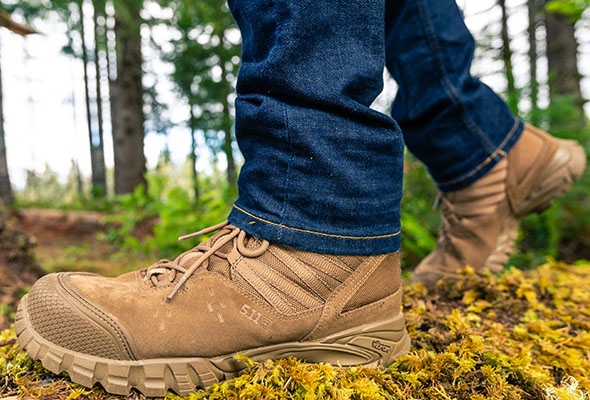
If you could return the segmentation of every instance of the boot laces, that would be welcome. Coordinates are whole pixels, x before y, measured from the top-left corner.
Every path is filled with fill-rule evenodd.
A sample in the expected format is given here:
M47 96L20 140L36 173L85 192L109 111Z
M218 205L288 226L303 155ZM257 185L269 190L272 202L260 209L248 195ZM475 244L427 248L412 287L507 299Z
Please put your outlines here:
M460 221L463 217L451 201L443 193L439 193L435 202L434 209L441 208L441 221L439 237L442 246L448 251L452 247L451 234L451 230L453 225Z
M247 233L239 228L230 224L227 220L221 223L187 235L177 238L181 241L215 232L224 229L229 232L219 237L212 243L204 242L177 257L174 261L165 260L160 260L157 264L147 269L144 278L145 282L151 281L154 286L159 284L158 276L168 274L168 284L175 281L177 274L183 274L166 298L170 302L186 282L197 270L201 266L213 255L227 259L227 254L218 251L233 239L233 245L235 250L245 257L254 258L263 254L269 248L269 242L265 240L261 240L261 245L253 249L246 247L246 243ZM200 254L198 258L188 269L180 264L180 260L189 253L195 253Z

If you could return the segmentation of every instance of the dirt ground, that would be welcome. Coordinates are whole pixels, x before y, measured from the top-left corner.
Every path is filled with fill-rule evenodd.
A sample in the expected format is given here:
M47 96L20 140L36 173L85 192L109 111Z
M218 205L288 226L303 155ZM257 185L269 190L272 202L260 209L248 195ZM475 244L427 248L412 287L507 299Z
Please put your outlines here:
M83 211L67 211L39 209L26 209L0 215L0 330L7 328L10 324L19 299L37 279L45 273L64 271L87 271L109 276L115 276L125 272L145 267L154 261L155 255L133 254L126 250L121 250L110 244L104 238L106 229L102 221L105 214Z

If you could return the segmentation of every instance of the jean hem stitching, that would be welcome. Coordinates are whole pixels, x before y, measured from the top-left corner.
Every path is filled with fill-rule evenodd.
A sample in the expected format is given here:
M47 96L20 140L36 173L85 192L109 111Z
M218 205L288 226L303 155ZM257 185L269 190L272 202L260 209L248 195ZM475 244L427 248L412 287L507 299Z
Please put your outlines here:
M233 208L245 214L262 222L279 227L279 228L292 230L300 232L323 236L345 239L376 239L394 237L400 235L401 231L390 234L371 236L352 236L332 234L314 231L298 228L291 227L264 219L246 211L234 204Z

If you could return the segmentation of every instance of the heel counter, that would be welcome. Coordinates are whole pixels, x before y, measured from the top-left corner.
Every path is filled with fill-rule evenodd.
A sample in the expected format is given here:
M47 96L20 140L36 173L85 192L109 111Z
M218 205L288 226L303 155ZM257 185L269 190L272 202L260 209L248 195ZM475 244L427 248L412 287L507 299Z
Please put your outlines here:
M334 333L369 323L391 319L401 314L402 290L401 271L398 252L386 255L374 256L367 262L357 268L353 275L338 288L326 303L324 310L318 322L314 328L303 340L311 340L327 336ZM378 281L381 293L377 293L374 286ZM349 306L355 304L355 309Z
M533 126L527 124L521 137L508 154L508 164L507 195L512 211L518 214L524 200L527 196L544 168L558 149L558 141L547 133Z
M376 302L389 296L398 291L401 286L401 269L399 257L399 253L388 254L378 267L374 270L364 283L356 289L356 291L343 307L342 312L346 312Z

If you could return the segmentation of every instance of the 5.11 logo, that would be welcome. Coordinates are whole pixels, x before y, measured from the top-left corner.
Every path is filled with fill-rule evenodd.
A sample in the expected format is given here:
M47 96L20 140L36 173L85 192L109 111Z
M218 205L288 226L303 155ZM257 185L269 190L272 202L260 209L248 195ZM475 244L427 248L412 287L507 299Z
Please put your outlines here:
M264 316L259 312L246 304L243 304L240 310L240 313L247 318L267 331L272 325L272 321Z

